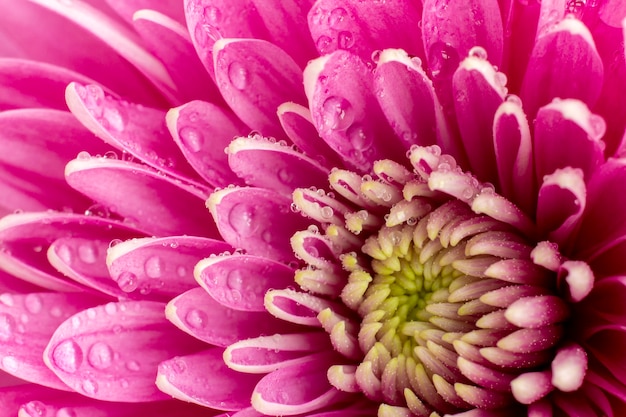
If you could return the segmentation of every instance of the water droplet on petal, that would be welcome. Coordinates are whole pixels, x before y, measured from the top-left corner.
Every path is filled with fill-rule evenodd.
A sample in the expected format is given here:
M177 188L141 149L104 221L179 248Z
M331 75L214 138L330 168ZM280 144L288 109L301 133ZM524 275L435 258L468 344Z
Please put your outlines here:
M354 110L349 101L344 98L335 96L331 96L325 100L322 106L322 117L325 125L334 130L345 130L354 122Z
M282 168L278 170L278 177L281 182L286 185L290 185L293 180L293 175L290 169Z
M4 293L0 295L0 302L5 305L11 307L14 305L14 299L12 295L8 293Z
M81 386L85 394L90 395L94 395L97 393L98 389L98 385L96 381L89 379L85 379L87 380L84 380Z
M102 116L103 120L106 120L108 128L109 129L115 132L122 132L125 128L128 121L128 116L126 112L123 108L119 108L112 105L104 107Z
M38 401L32 401L21 406L18 414L20 417L24 416L25 417L45 417L46 411L46 406L42 402Z
M332 45L332 39L327 36L323 35L318 38L316 42L316 46L321 55L325 55L326 54L331 51L330 50Z
M208 6L204 8L204 16L209 23L214 24L218 24L222 19L222 14L220 10L216 7L214 6Z
M340 24L340 23L344 21L348 14L346 10L342 7L337 7L330 12L329 19L329 26L334 27Z
M107 368L111 366L113 356L113 352L110 346L102 342L97 342L90 347L88 352L87 359L90 365L95 368L102 370Z
M97 260L97 255L96 250L92 244L83 244L78 247L78 255L81 260L82 261L87 264L94 264Z
M479 46L473 46L469 51L468 56L477 58L482 60L486 60L488 57L486 50L483 47Z
M11 356L5 356L2 360L2 365L4 370L8 372L12 373L17 371L19 367L19 364L15 357Z
M150 257L146 260L144 265L145 271L147 276L151 278L158 278L162 276L164 268L164 264L161 258L155 255Z
M78 344L72 340L65 340L54 348L52 355L52 360L55 365L64 372L71 373L75 373L82 363L83 359L83 354L82 350Z
M6 313L0 313L0 341L6 341L10 340L14 333L16 329L16 322L15 318L11 315Z
M187 271L186 267L182 266L178 266L176 271L177 271L178 276L182 278L186 276L187 275Z
M242 90L246 88L248 84L249 80L249 75L248 71L240 62L234 61L229 65L228 70L228 77L232 85L237 89Z
M355 43L354 36L351 32L347 31L341 31L338 35L338 45L339 49L343 49L346 50L351 48L354 44Z
M506 101L514 104L520 107L522 107L522 101L520 97L514 94L508 94L505 99Z
M180 129L178 133L181 140L184 146L189 150L194 153L199 152L202 148L204 144L204 138L202 134L199 130L193 127L187 126Z
M136 372L140 370L141 368L138 362L133 360L131 360L126 364L126 368L131 371Z
M80 151L82 152L79 152L76 158L76 159L81 160L87 160L91 159L91 155L89 152L85 151Z
M368 149L372 146L373 140L372 135L367 135L362 126L358 124L354 124L347 131L348 138L350 142L356 150L363 151Z
M227 285L230 289L237 290L241 290L243 285L243 280L242 273L241 271L237 269L233 269L228 273L227 280Z
M67 407L65 407L58 410L55 417L79 417L74 409Z
M452 45L442 42L436 42L430 46L428 59L433 77L444 77L451 76L457 68L459 63L459 56L457 51Z
M244 203L238 203L232 207L228 217L229 225L237 232L240 237L248 237L254 234L258 228L258 225L253 221L255 216L254 208Z
M118 285L121 290L128 293L136 290L138 285L138 281L136 275L130 272L125 271L120 274L116 280Z
M43 307L43 303L41 297L37 294L28 294L25 298L24 302L27 310L32 314L36 314L40 313Z
M185 321L191 328L196 329L201 329L205 328L208 322L208 318L207 314L203 311L198 309L192 309L185 315Z
M590 137L595 140L600 140L604 135L606 131L606 122L602 117L598 115L592 114L589 118L590 127L591 127Z

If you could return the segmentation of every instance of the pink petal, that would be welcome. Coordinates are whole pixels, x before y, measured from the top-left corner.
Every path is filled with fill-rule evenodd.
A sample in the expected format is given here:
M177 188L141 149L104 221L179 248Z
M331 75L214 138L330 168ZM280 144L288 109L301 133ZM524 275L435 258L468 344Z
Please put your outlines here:
M554 359L551 364L552 376L552 384L558 389L565 392L572 392L578 390L582 385L586 376L587 366L587 354L581 346L574 344L569 344L558 349Z
M407 149L414 144L422 146L432 145L438 142L438 136L442 129L438 129L437 119L440 108L432 83L423 70L419 58L410 58L404 50L388 49L380 53L374 78L374 87L378 101L382 110L397 136L401 139Z
M59 238L71 237L101 240L126 239L133 237L142 236L142 233L118 222L95 216L85 216L63 213L46 212L42 213L15 214L0 219L0 240L3 244L5 251L0 252L3 256L0 263L3 269L22 279L56 291L74 291L86 288L62 276L48 263L47 252L48 247Z
M282 127L289 139L305 154L316 160L322 165L328 168L333 167L343 167L343 162L333 150L323 141L312 122L311 114L308 108L292 102L288 102L280 105L277 112Z
M116 298L127 298L127 294L122 291L112 279L106 266L106 255L112 241L91 238L73 237L66 238L62 237L54 241L47 250L47 258L51 266L65 276L85 286Z
M27 295L5 294L0 295L0 348L2 352L0 364L1 369L24 380L33 382L37 384L66 391L72 390L47 368L42 359L43 352L57 326L74 314L98 304L101 300L83 293L32 293Z
M59 110L67 110L63 97L66 86L71 82L75 81L85 84L91 84L95 82L82 75L65 68L52 65L43 62L10 58L1 58L0 63L0 111L15 108L53 108Z
M582 169L587 181L600 163L604 161L603 153L605 146L601 138L606 130L606 124L602 118L591 113L583 102L576 100L556 100L540 109L535 122L534 147L534 152L537 182L541 184L543 177L552 173L559 168L570 167Z
M127 27L85 2L70 5L58 2L52 3L39 0L35 2L22 2L19 7L10 7L0 20L5 33L11 33L20 49L17 56L50 63L73 70L97 81L117 92L139 102L161 106L166 104L165 98L174 87L162 64L140 46L137 36ZM115 72L103 69L102 62L107 62L107 68L116 68ZM33 26L31 22L46 22L46 24ZM63 37L67 42L59 43L55 41ZM74 51L87 51L79 54Z
M266 293L265 300L266 310L276 317L292 323L314 327L321 327L322 325L317 317L320 312L329 307L333 311L342 312L346 310L345 307L335 302L331 301L306 293L298 292L288 289L282 290L271 290Z
M301 84L302 75L301 70L292 58L274 44L259 40L221 39L216 42L213 50L215 66L216 82L221 93L225 100L238 117L248 125L253 127L264 135L282 139L284 134L278 123L276 113L278 106L286 101L293 100L300 103L306 103Z
M182 24L185 20L183 7L178 0L162 0L158 1L150 0L106 0L106 3L128 23L132 23L134 13L140 10L146 9L154 10L173 19L174 19Z
M224 242L210 239L188 236L172 236L174 237L133 239L116 245L110 248L106 257L106 264L112 280L116 282L124 295L139 298L166 301L183 292L197 287L193 274L194 265L206 256L232 250L231 246Z
M290 211L290 199L282 196L273 191L259 188L227 188L213 193L207 202L207 206L211 212L222 237L234 247L243 249L253 255L257 255L284 262L294 261L294 256L289 245L289 237L298 230L306 229L310 221L297 214Z
M227 149L229 166L235 174L249 185L273 190L289 198L295 188L312 186L322 188L328 183L328 170L310 158L300 153L283 143L276 143L260 137L239 137L232 141Z
M551 324L562 322L569 314L569 309L566 303L556 296L537 296L531 297L521 298L510 305L506 310L505 316L508 321L517 326L525 328L539 328Z
M25 403L35 400L40 400L44 401L57 399L70 400L76 400L79 396L75 394L64 392L33 384L23 384L21 385L0 387L0 417L15 417L20 406Z
M324 141L353 167L360 171L370 171L374 161L387 157L391 159L400 158L405 152L399 140L394 138L394 134L388 125L373 93L373 76L363 61L356 56L344 51L337 51L329 55L311 61L305 70L304 75L305 90L309 101L309 107L313 116L313 122Z
M497 66L501 65L502 60L503 36L503 31L499 8L496 0L482 1L474 0L470 1L458 0L442 3L435 0L425 0L422 24L422 30L428 63L431 73L436 77L451 76L455 70L461 58L466 56L474 46L480 46L486 50L491 63Z
M339 391L329 385L326 375L327 368L333 363L333 355L322 353L312 357L308 362L292 365L273 372L262 378L255 388L252 397L252 403L255 409L263 413L275 415L291 415L306 413L330 406L347 398L347 394Z
M189 181L198 179L196 172L191 168L178 148L171 140L165 124L165 113L160 110L148 108L109 96L97 85L91 85L83 86L75 82L67 86L66 97L68 106L76 118L93 133L109 144L137 158L156 169L176 177Z
M402 48L412 55L423 56L422 42L418 31L410 29L416 28L419 23L422 11L419 3L403 0L395 0L382 3L364 3L347 1L325 0L318 0L308 12L308 25L320 55L326 55L338 50L346 50L353 54L358 56L364 61L368 61L374 51L389 48ZM387 29L394 26L393 32Z
M549 394L554 388L551 382L551 377L550 372L545 371L543 372L530 372L522 374L515 379L511 384L511 388L513 395L517 401L523 404L532 404Z
M263 336L251 339L239 341L229 346L224 353L224 360L229 367L240 372L249 373L268 373L292 365L309 361L309 354L316 352L326 351L331 348L327 334L319 332L308 332L310 333L287 334L277 334L270 336Z
M186 102L195 99L201 99L217 103L224 103L216 86L198 58L185 26L169 17L154 10L140 10L133 15L132 22L135 29L146 43L151 52L163 62L169 74L177 88L176 95L180 103ZM181 15L183 9L179 4Z
M201 261L196 265L194 273L199 284L218 302L235 310L260 312L265 311L264 302L265 293L271 288L285 288L294 284L294 270L290 267L279 262L262 257L238 254L217 256L207 258Z
M139 402L153 401L168 398L163 393L159 392L154 383L157 365L164 360L178 354L185 354L198 349L202 345L195 340L183 335L163 317L165 304L146 301L134 301L132 302L111 303L80 312L61 324L54 333L44 353L44 362L67 384L85 396L108 401Z
M67 186L63 177L64 166L68 159L74 158L80 151L85 151L104 154L112 149L92 136L88 131L78 124L71 114L57 110L35 109L20 109L2 112L0 116L0 148L12 150L0 155L0 170L2 179L0 189L3 195L0 205L0 212L24 211L53 209L62 210L83 210L90 205L90 201ZM33 155L38 155L37 163L33 163Z
M200 101L192 101L184 105L173 109L167 113L166 122L171 135L190 165L194 168L197 173L211 185L217 187L222 187L232 184L240 184L241 180L231 171L224 150L232 138L250 130L230 112L213 104Z
M494 117L493 128L494 147L498 172L498 181L502 195L523 209L525 213L532 214L535 208L535 201L536 195L533 172L533 152L529 125L521 106L521 102L513 96L509 96L498 108Z
M181 330L209 344L217 346L224 347L241 340L257 337L263 334L272 334L288 330L286 323L276 319L266 312L237 311L221 304L215 300L201 288L194 288L178 296L168 303L165 314L168 319Z
M548 103L555 97L568 98L576 98L592 106L596 103L601 91L604 72L603 65L590 33L583 23L571 17L563 20L539 35L535 44L522 87L521 97L528 115L532 118L536 113L538 108Z
M185 234L211 236L216 236L215 226L210 220L203 205L204 192L181 182L161 175L149 168L132 162L101 158L93 158L86 156L69 162L66 168L66 180L71 186L125 218L126 222L133 224L153 235L180 235Z
M39 292L43 290L43 288L32 284L4 271L0 269L0 293L9 293L24 294L32 292Z
M502 79L502 73L498 73L494 67L486 60L484 49L475 48L469 51L469 57L463 60L452 79L452 85L457 120L465 149L472 171L479 180L497 185L498 179L493 139L493 122L496 111L503 101L506 93L505 83Z
M157 386L164 392L185 401L220 410L239 410L250 405L250 397L255 385L260 378L256 375L238 373L226 367L222 359L223 348L213 348L192 355L177 357L160 364L157 379Z

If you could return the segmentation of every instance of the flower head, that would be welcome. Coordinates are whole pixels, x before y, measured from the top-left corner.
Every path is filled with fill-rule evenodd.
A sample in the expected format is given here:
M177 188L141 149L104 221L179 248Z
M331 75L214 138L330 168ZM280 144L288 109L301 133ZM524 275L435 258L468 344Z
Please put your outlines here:
M624 410L623 334L625 169L622 139L626 118L618 96L626 81L621 20L625 12L619 2L406 1L224 2L205 0L146 2L4 1L0 53L0 140L9 151L0 156L1 213L0 235L0 368L4 371L3 408L29 415L174 413L254 415L505 416L620 415Z

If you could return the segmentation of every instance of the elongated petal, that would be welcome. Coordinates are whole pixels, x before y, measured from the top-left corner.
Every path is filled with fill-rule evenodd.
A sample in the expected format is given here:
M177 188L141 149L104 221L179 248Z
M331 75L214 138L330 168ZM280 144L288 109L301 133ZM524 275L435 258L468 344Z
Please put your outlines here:
M276 319L266 312L253 312L232 310L216 301L203 289L196 287L176 297L167 305L165 313L167 318L180 329L193 336L209 344L224 347L241 340L257 337L263 334L272 334L288 330L285 323Z
M590 33L583 23L574 18L566 18L538 36L524 79L521 96L528 114L531 118L535 115L539 107L548 103L555 97L568 98L576 98L592 106L596 103L601 91L604 72L603 65Z
M180 104L194 99L201 99L221 104L223 101L216 86L199 60L189 36L188 32L182 24L167 16L153 10L140 10L133 15L132 22L134 27L146 43L151 52L163 62L176 87L176 97ZM182 15L182 7L180 9Z
M290 200L272 191L258 188L228 188L213 193L207 202L208 207L223 238L234 247L241 248L254 255L265 256L279 261L288 262L294 259L289 243L289 237L298 230L306 228L308 224L307 220L297 214L290 211Z
M291 267L279 262L258 256L234 254L223 256L215 256L204 259L196 265L194 272L197 282L218 302L235 310L265 312L264 301L265 292L273 288L283 288L293 285L294 271Z
M212 348L195 354L173 358L160 364L156 382L159 389L168 394L181 400L220 410L240 410L250 404L250 397L255 385L261 379L256 375L239 373L228 368L222 359L223 349L219 348Z
M25 213L6 216L0 220L0 240L4 249L1 264L3 269L22 279L52 290L74 292L79 289L87 288L64 277L48 264L47 249L55 241L60 238L69 237L93 239L125 239L144 235L130 226L104 218L64 213L45 212L43 213Z
M232 184L240 184L241 180L230 170L224 150L232 138L250 130L230 112L214 104L196 100L174 109L169 110L166 116L166 123L172 137L189 163L203 179L213 186L222 187Z
M366 61L370 59L373 52L387 48L403 48L412 55L423 56L423 49L419 31L411 29L416 27L421 17L421 4L405 0L394 0L383 3L366 3L346 1L326 0L318 0L308 12L308 23L311 34L320 55L329 54L337 50L346 50ZM397 30L389 31L388 27L396 27Z
M186 354L198 349L201 344L194 339L189 338L181 333L163 317L164 304L146 301L133 301L131 302L111 303L83 311L73 316L58 327L51 339L44 353L44 361L66 384L88 397L111 401L138 402L167 399L166 395L158 391L154 384L158 363L177 354Z
M73 82L66 88L66 100L69 108L79 121L93 133L109 144L155 168L176 177L189 181L198 179L197 175L187 162L177 147L171 140L168 134L165 123L165 113L162 111L127 102L105 94L101 87L94 85L83 86Z
M161 0L157 2L150 0L105 0L110 7L128 23L133 23L133 15L138 11L144 9L154 10L175 20L181 23L184 23L184 11L182 6L178 0Z
M295 188L308 186L323 187L327 184L328 171L315 161L296 151L285 144L275 143L262 138L247 138L241 137L232 141L227 149L229 165L233 171L249 185L270 189L289 197Z
M126 161L88 157L70 161L66 167L66 178L70 186L82 192L125 218L130 223L155 235L176 235L183 234L216 236L215 226L207 217L202 202L204 191L184 184L179 181L161 175L147 167ZM132 194L133 198L126 198ZM186 213L181 217L179 213Z
M223 97L240 119L260 132L264 135L282 139L284 134L280 128L276 114L278 106L286 101L292 100L301 103L305 103L301 82L302 76L301 70L291 57L278 47L268 42L257 40L222 39L215 43L213 54L214 54L216 82Z

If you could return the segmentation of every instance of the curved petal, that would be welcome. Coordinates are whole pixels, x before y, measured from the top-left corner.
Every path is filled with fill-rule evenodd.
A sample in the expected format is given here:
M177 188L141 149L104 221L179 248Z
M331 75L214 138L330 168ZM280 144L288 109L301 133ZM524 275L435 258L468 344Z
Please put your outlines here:
M179 0L161 0L157 1L151 0L105 0L107 4L127 22L132 24L134 12L144 9L149 9L154 10L175 20L182 24L185 22L184 9Z

